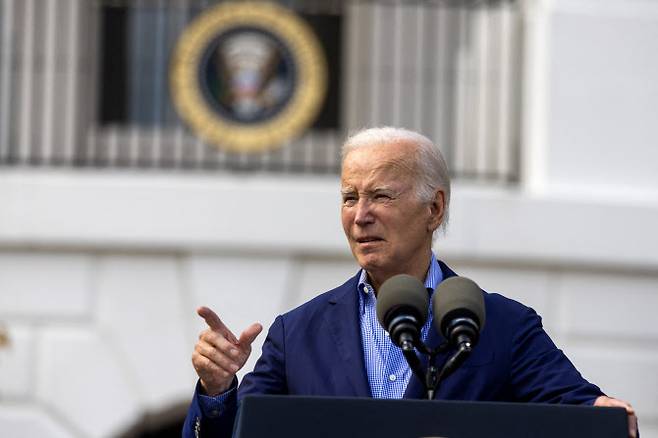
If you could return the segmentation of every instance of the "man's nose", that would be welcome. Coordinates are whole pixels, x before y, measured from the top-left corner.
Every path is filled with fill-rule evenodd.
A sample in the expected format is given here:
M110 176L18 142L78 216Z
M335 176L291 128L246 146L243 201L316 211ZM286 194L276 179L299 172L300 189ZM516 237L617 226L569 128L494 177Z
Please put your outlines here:
M355 223L362 226L374 222L374 218L371 205L368 199L360 198L356 206Z

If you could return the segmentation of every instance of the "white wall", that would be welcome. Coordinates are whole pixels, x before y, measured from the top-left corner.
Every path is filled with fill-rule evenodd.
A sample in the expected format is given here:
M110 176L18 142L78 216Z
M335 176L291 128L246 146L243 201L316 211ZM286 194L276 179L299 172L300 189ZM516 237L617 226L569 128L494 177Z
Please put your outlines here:
M658 151L656 147L658 136L658 58L655 51L658 38L658 4L651 0L600 1L564 0L556 1L550 28L550 90L548 143L551 149L548 155L547 170L551 187L567 189L594 190L601 193L617 193L621 190L647 194L655 202L658 196Z
M1 398L10 418L20 414L24 418L38 405L39 428L56 425L81 436L107 436L132 423L140 412L161 410L190 395L195 380L189 359L196 335L203 326L193 309L202 304L213 306L236 332L257 320L268 326L274 316L343 281L357 269L349 254L338 221L338 180L329 178L299 184L292 179L255 178L243 181L240 189L235 181L188 177L183 179L132 175L71 175L16 172L0 177L6 203L0 214L0 235L5 245L0 254L0 319L8 325L11 347L0 351ZM518 190L455 185L450 232L437 242L437 252L463 274L472 277L487 289L501 292L536 308L544 317L547 328L585 374L610 393L633 401L647 425L656 421L658 381L652 371L658 364L655 348L658 332L649 322L658 303L655 247L658 242L650 227L658 221L657 206L644 205L619 207L619 203L529 196ZM105 394L98 405L89 404L89 396L99 391Z

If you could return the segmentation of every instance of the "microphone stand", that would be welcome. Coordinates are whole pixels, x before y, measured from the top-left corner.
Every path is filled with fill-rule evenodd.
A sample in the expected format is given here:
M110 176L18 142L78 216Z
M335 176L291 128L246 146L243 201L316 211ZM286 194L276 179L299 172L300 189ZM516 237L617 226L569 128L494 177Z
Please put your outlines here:
M472 345L468 342L464 342L460 343L456 351L445 363L440 371L435 364L436 357L450 348L450 342L446 341L432 350L419 341L416 345L410 342L403 342L402 347L403 354L409 365L413 373L423 384L425 388L428 400L433 400L441 382L456 370L466 359L472 351ZM423 373L420 361L414 349L414 346L421 353L428 356L428 369Z

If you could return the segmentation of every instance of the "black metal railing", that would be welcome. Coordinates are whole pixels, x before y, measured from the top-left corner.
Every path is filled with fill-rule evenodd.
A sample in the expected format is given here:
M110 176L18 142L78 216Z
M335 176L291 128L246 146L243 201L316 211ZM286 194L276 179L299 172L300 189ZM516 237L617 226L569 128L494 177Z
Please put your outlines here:
M328 96L315 123L299 137L286 142L279 148L259 153L234 153L205 142L182 122L172 103L168 79L171 54L183 29L196 17L217 2L184 0L83 1L1 0L0 5L0 167L22 166L209 170L287 173L339 173L341 143L347 132L364 126L397 125L419 130L437 142L445 154L454 177L505 182L518 180L519 167L522 16L516 1L291 1L279 2L300 14L319 36L329 67Z

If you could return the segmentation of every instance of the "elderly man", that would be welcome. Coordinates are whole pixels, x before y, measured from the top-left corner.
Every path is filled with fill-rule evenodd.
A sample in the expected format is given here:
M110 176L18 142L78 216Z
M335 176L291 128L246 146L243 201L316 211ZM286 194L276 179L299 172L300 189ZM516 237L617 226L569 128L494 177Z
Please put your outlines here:
M424 136L407 130L387 127L364 130L349 138L343 148L341 184L342 201L341 214L343 228L355 259L362 269L344 284L275 319L270 329L254 371L246 375L238 389L235 374L245 363L251 351L250 346L263 328L258 324L251 325L237 338L211 309L203 307L197 311L210 327L200 334L192 359L199 381L183 430L183 436L230 436L239 399L248 394L284 394L397 398L422 398L423 386L412 374L399 348L393 345L376 318L376 294L383 282L397 274L409 274L423 282L431 295L442 279L457 275L431 252L433 234L447 222L450 194L450 184L446 164L438 149ZM629 415L629 435L636 435L636 422L633 410L627 403L607 397L598 388L585 380L542 329L541 320L533 310L499 295L484 292L487 324L473 353L460 368L444 382L437 395L439 399L565 403L625 407ZM433 329L430 318L421 331L422 338L429 345L438 345L443 339ZM439 365L447 356L438 356Z

